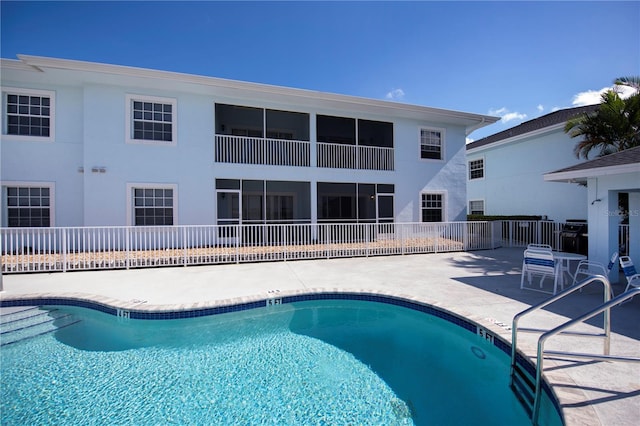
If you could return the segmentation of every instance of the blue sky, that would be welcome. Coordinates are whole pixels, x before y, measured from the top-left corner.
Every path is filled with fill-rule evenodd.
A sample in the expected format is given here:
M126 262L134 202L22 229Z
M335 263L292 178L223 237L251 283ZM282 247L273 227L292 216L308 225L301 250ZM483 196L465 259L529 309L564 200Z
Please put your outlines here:
M328 92L499 116L502 120L469 135L476 140L555 110L598 101L598 92L611 86L615 77L640 75L640 1L602 2L583 1L555 2L412 1L408 2L223 2L207 1L185 2L32 2L1 1L1 57L15 59L19 53L174 71Z

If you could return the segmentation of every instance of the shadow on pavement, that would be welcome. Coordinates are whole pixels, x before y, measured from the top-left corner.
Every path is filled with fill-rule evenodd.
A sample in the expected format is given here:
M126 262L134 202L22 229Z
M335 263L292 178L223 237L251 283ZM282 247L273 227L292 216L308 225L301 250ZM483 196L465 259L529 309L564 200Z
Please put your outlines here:
M470 252L475 256L468 256L450 259L452 266L473 272L475 276L451 277L462 283L530 305L534 305L547 299L550 295L548 294L520 289L522 257L522 249L516 248L501 248L501 249ZM592 310L603 303L603 284L595 282L585 287L582 292L576 292L544 308L546 311L572 319ZM611 330L615 333L635 339L640 340L640 296L611 309ZM623 275L621 281L612 285L615 296L621 294L627 285ZM600 314L585 322L593 326L602 327L604 314Z

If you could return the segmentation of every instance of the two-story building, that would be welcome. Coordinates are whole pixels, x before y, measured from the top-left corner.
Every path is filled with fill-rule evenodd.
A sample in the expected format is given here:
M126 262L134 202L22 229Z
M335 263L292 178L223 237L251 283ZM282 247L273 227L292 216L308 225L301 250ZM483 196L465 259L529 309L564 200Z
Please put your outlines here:
M544 181L543 174L583 162L574 153L574 148L577 142L564 132L564 126L569 119L585 112L594 110L597 105L586 106L559 110L473 142L467 145L468 179L467 190L469 214L508 216L528 215L545 217L558 222L587 219L587 210L586 203L587 191L584 185L560 185Z
M475 129L497 121L496 117L385 101L170 72L68 60L20 55L18 60L1 59L2 110L1 152L2 222L3 227L147 225L178 225L357 222L377 223L464 220L466 215L466 176L465 137Z

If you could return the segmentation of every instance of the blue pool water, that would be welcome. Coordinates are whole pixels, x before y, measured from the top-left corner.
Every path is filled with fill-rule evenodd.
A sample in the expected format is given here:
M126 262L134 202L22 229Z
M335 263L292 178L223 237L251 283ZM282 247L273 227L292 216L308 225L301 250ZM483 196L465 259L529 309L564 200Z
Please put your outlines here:
M418 311L384 303L347 300L315 300L196 318L152 321L121 318L84 308L58 306L81 321L52 333L1 347L0 421L2 425L46 424L130 424L141 425L172 424L276 424L459 425L463 424L530 425L529 418L509 388L509 356L484 339L448 321ZM548 400L542 415L545 424L563 424Z

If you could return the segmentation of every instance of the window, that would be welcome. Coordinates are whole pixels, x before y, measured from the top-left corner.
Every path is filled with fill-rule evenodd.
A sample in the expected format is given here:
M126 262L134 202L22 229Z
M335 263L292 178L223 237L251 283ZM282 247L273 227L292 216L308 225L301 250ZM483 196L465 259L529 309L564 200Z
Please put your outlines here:
M393 199L394 185L387 184L351 183L329 183L317 182L317 206L318 222L322 223L331 222L364 223L393 222Z
M54 92L37 90L21 89L3 88L3 100L6 112L4 122L3 133L20 139L29 140L52 141L54 134L54 105L55 101Z
M421 196L421 216L422 222L443 222L444 213L444 207L443 194L439 193L422 193Z
M356 120L352 118L336 117L333 116L317 115L316 119L317 137L317 142L340 144L355 145L356 141Z
M444 158L443 153L443 131L435 129L421 129L420 134L420 153L422 159L437 159L439 160Z
M51 206L52 202L53 191L52 187L32 186L7 186L5 190L7 225L9 227L48 227L52 225L52 210Z
M267 109L265 112L266 116L266 138L293 140L310 141L310 121L309 114L303 113L274 110Z
M393 123L358 119L358 144L362 146L367 146L389 148L393 148L394 144L393 135Z
M235 223L253 224L262 223L309 223L311 218L310 189L310 183L297 181L244 180L222 179L216 179L216 189L219 196L218 201L219 212L218 217L218 224L221 218L225 220L235 220ZM230 215L227 206L234 204L235 200L229 202L228 197L239 193L237 212L232 210ZM226 210L219 210L222 205Z
M295 195L282 194L280 195L267 195L266 200L266 216L267 221L280 221L278 222L295 220L294 206L295 208Z
M215 104L216 135L226 135L263 138L264 122L264 111L260 108L221 104Z
M176 192L175 185L167 186L159 186L155 187L145 186L128 185L130 189L130 195L132 198L132 204L133 219L131 223L136 226L173 225L176 223L175 217L176 205Z
M128 121L127 119L127 143L154 143L168 145L175 145L176 141L176 100L169 98L145 97L135 97L127 94Z
M473 160L468 163L469 176L469 180L476 179L482 179L484 176L484 163L483 159L476 159L478 160Z
M484 215L484 201L482 200L472 200L470 201L469 202L469 214L472 215Z

